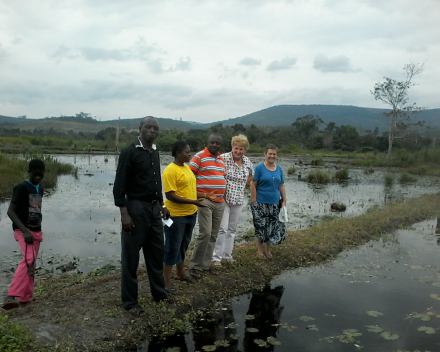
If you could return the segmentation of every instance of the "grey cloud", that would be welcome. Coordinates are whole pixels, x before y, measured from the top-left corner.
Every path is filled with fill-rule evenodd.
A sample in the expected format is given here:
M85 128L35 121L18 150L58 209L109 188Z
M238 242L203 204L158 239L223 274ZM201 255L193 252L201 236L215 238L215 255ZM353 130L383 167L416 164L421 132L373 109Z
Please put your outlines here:
M1 61L8 56L8 54L6 50L6 49L3 48L1 42L0 45L0 61Z
M419 46L415 45L417 46L412 46L407 48L407 51L410 52L425 52L429 49L426 46L422 45L417 45Z
M159 57L158 59L151 60L147 62L147 64L151 71L156 74L160 74L164 72L164 70L162 65L162 61Z
M317 54L314 60L313 64L313 68L319 71L324 72L342 72L344 73L349 72L353 72L360 71L353 69L350 65L350 59L343 55L337 56L330 58L323 54Z
M251 66L257 66L261 64L261 60L253 59L255 58L245 57L239 63L240 65Z
M110 50L98 48L86 47L78 48L86 60L93 61L107 61L111 60L120 61L125 61L129 59L130 53L125 50L120 50L116 49Z
M293 68L297 61L297 58L291 58L287 57L281 60L275 60L270 63L267 68L267 72L268 71L287 70Z
M175 71L189 71L191 68L191 61L192 61L190 57L185 57L187 58L180 58L178 63L174 66L176 67L171 67L168 71L172 72Z

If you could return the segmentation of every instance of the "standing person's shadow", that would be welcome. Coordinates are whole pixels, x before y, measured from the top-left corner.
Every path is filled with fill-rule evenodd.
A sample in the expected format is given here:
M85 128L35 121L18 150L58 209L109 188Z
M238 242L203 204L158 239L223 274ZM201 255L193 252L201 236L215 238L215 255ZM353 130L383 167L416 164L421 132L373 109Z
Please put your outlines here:
M249 352L260 351L273 351L275 347L268 342L266 347L260 347L253 341L258 340L262 340L267 341L268 337L276 338L280 327L278 326L284 306L280 306L281 299L284 291L284 286L278 286L273 288L266 286L263 290L255 291L252 294L247 315L255 317L252 319L246 319L246 328L243 343L244 351ZM258 329L258 332L247 331L250 328Z

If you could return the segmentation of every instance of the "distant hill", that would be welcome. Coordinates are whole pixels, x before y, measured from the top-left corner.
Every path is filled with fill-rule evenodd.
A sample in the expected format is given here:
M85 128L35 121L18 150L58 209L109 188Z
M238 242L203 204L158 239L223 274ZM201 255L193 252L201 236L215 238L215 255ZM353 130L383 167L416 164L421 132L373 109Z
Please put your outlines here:
M327 124L331 122L335 122L337 126L346 125L351 125L355 127L360 127L366 130L373 130L376 126L381 131L387 131L387 119L382 115L390 110L384 109L366 108L353 106L333 105L278 105L243 116L215 122L207 125L210 126L221 122L224 126L229 125L242 124L246 126L253 124L260 126L284 126L291 125L298 117L302 117L306 115L317 115ZM440 109L430 109L417 114L417 120L425 120L430 126L440 127Z
M158 118L161 130L175 129L186 131L193 129L208 128L215 124L221 123L225 126L239 124L246 126L253 124L260 126L270 126L274 127L291 125L297 118L307 115L319 116L327 124L334 121L337 126L350 125L367 130L373 130L377 126L381 132L387 130L387 120L383 114L390 110L338 105L280 105L268 108L243 116L206 124L185 121L167 118ZM19 128L25 130L46 130L51 129L66 132L70 130L77 132L97 132L107 128L117 126L118 120L98 121L91 118L83 118L75 116L68 116L39 119L27 119L23 117L0 116L0 128ZM428 109L417 114L417 120L424 120L428 126L440 128L440 109ZM120 128L131 130L137 130L142 117L137 118L121 119Z
M202 128L206 127L205 124L198 123L194 122L189 122L167 118L162 118L156 117L159 123L161 129L165 130L174 129L185 131L196 128ZM120 127L126 129L132 130L133 129L138 129L140 122L144 117L139 118L123 119L120 120ZM117 126L118 120L109 120L104 122L115 127Z

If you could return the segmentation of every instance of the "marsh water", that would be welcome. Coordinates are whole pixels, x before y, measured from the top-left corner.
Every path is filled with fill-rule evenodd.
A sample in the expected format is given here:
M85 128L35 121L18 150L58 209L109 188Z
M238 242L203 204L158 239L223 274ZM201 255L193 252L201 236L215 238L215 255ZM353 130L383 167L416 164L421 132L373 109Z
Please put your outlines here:
M44 238L38 259L39 276L58 274L65 271L67 263L74 263L66 269L74 268L71 272L80 272L87 274L91 271L105 266L116 267L120 266L120 215L113 203L112 190L118 158L116 155L77 155L54 156L61 162L72 164L78 168L78 176L65 175L59 177L56 189L50 191L43 200L43 226ZM303 157L280 157L277 162L284 170L288 200L289 228L293 230L310 226L318 222L324 217L357 216L375 206L382 205L387 202L438 192L439 178L420 177L414 184L401 185L396 182L392 187L384 187L384 171L379 170L367 175L363 169L349 169L350 181L340 184L336 183L314 186L297 179L304 176L315 168L310 165L310 159ZM19 249L13 237L11 223L6 214L8 202L0 203L0 294L4 293L21 256ZM249 204L244 209L237 231L237 242L253 229ZM331 176L334 174L341 160L333 159L325 159L325 166L320 168ZM332 213L329 205L334 202L343 202L347 207L346 212ZM172 161L171 155L162 155L161 159L162 169ZM255 166L263 161L263 157L250 157ZM287 175L287 169L293 165L298 171L292 175ZM197 224L193 234L198 234Z
M181 346L181 351L194 351L221 341L229 348L218 346L216 350L251 351L265 350L290 351L354 351L364 346L366 351L396 351L403 346L408 350L440 350L438 343L440 332L431 330L417 331L420 326L439 328L440 270L439 253L434 232L435 224L431 221L416 226L414 230L400 231L391 236L392 242L373 242L356 250L344 253L335 261L320 267L289 272L271 282L271 286L262 291L243 296L219 307L218 314L200 321L200 325L186 334L172 340L167 348ZM105 267L118 267L120 263L120 218L118 210L113 204L112 190L117 162L116 155L67 155L56 157L59 161L75 165L78 169L78 177L66 175L59 178L56 189L49 191L43 202L43 226L44 238L38 260L38 277L57 275L64 271L87 274L91 271ZM313 169L308 158L282 157L277 161L284 171L288 200L289 228L293 230L310 226L319 222L322 218L355 216L388 202L438 192L439 178L420 177L414 184L401 185L397 181L390 187L384 186L384 174L388 171L379 170L367 175L363 169L350 169L348 183L313 186L299 180ZM21 255L12 234L11 224L6 214L8 203L0 203L0 294L5 293ZM242 241L253 228L248 204L244 209L238 230L238 241ZM325 159L325 166L319 168L332 176L340 166L340 160ZM332 213L329 205L334 202L343 202L347 207L346 212ZM377 332L368 332L366 325L378 325L384 337L399 339L389 342ZM172 161L171 156L162 155L162 168ZM153 343L147 343L141 351L158 350ZM298 172L287 176L287 169L294 165ZM250 157L255 165L263 161L263 157ZM259 330L245 331L247 327ZM199 232L196 226L194 236Z
M267 287L219 304L214 312L199 319L186 334L171 337L164 341L148 341L137 351L141 352L162 351L234 351L238 352L265 351L287 352L298 351L347 352L360 350L377 352L440 351L440 238L435 234L436 219L415 224L411 229L397 231L382 241L373 241L356 249L340 253L337 259L320 266L292 270L271 281Z

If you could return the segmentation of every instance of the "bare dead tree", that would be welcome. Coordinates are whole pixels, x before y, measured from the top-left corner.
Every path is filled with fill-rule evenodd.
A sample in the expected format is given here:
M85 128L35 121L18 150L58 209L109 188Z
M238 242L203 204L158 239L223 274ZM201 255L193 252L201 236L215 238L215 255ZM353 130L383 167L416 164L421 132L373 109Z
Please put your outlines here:
M386 104L391 106L391 111L384 114L389 117L388 141L389 142L387 158L390 159L391 157L394 140L404 138L410 130L410 125L420 125L420 123L414 124L410 124L411 114L423 110L423 108L417 107L415 103L408 105L408 89L416 84L411 80L417 75L422 73L424 68L424 64L414 63L412 62L403 66L406 76L403 81L398 81L389 77L384 77L385 81L376 83L373 90L371 92L375 99L383 102Z

